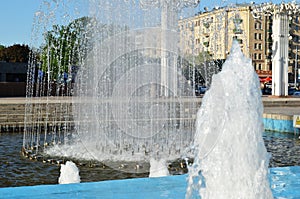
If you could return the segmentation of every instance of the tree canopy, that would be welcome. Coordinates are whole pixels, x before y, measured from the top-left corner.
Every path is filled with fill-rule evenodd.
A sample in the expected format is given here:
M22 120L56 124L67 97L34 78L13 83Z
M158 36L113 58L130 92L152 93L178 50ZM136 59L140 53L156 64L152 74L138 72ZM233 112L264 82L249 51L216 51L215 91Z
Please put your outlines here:
M91 18L85 17L77 19L65 26L61 25L54 25L51 30L45 33L45 44L42 48L41 53L41 70L50 73L50 79L57 80L59 76L64 73L68 73L70 66L78 65L86 56L88 48L88 37L89 31L87 30L87 26L90 22Z
M30 48L26 45L15 44L15 45L7 47L0 45L0 60L10 62L28 62L29 58L30 50Z

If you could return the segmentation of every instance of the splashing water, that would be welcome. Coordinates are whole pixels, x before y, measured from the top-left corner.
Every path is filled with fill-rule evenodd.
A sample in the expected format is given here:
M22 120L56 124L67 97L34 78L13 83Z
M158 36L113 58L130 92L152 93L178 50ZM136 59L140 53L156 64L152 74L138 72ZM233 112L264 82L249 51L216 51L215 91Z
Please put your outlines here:
M167 167L167 162L163 159L158 160L158 161L153 158L151 158L150 161L150 173L149 177L159 177L166 176L170 175Z
M193 83L187 80L182 68L189 68L188 64L184 65L184 54L178 45L180 38L178 27L179 16L188 16L193 14L187 10L197 5L198 1L192 0L178 0L174 1L150 0L97 0L85 1L84 6L89 5L87 16L74 23L68 9L61 9L61 3L65 0L51 1L44 1L50 12L38 12L37 16L40 21L52 22L52 18L63 16L68 16L65 24L71 23L70 29L80 33L69 56L80 54L76 59L70 59L67 65L62 64L65 57L55 52L53 56L47 55L44 63L53 58L52 62L46 63L47 69L39 79L33 76L38 72L34 63L31 70L33 75L29 91L26 121L28 125L25 129L23 147L37 154L41 152L51 156L62 156L79 159L96 160L116 169L125 169L118 163L126 161L134 162L135 166L133 172L140 172L144 162L149 163L150 159L170 161L181 157L193 138L195 112L191 111L195 105ZM53 100L69 99L72 94L72 103L67 106L63 104L59 107L51 108L49 104ZM46 106L42 109L38 104L34 107L31 99L36 96L41 97L45 96ZM55 46L56 51L61 53L63 44L70 40L73 41L71 36L61 39L61 45ZM47 114L45 121L39 121L42 114ZM52 63L59 63L58 68L51 69ZM60 85L51 87L52 81L55 83L61 80ZM67 1L63 6L74 8ZM47 53L53 50L50 45L46 50ZM71 80L63 78L66 73ZM61 31L56 30L60 26L56 26L54 33ZM52 93L56 94L56 98L51 98ZM55 74L56 70L61 71L59 75ZM67 122L58 123L62 119ZM64 14L56 13L62 10ZM70 13L77 13L76 9ZM46 126L39 126L42 122ZM65 90L70 91L65 94ZM67 111L62 110L67 107Z
M58 179L59 184L65 184L76 183L80 183L79 169L77 167L72 161L67 161L66 164L62 164L61 167L59 181Z
M258 77L254 70L250 59L244 57L238 43L234 40L230 54L223 66L222 71L213 77L211 88L205 95L201 107L198 112L196 126L196 131L194 143L195 155L194 163L189 169L187 198L221 198L244 198L253 199L262 198L264 199L273 198L267 177L269 157L263 142L262 134L263 130L263 124L262 119L263 109L259 84Z

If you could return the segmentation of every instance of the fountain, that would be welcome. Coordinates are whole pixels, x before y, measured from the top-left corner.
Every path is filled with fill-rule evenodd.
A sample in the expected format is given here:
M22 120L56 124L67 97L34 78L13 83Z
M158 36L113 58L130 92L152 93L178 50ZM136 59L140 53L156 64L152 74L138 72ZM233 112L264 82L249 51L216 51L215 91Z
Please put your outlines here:
M221 195L228 198L272 198L267 178L268 157L261 138L262 126L262 107L257 76L255 74L249 60L242 56L237 44L233 44L233 49L220 74L213 77L211 88L203 99L203 105L198 113L197 131L194 140L193 108L197 106L194 100L193 86L181 73L184 56L178 49L178 35L176 22L178 14L189 6L196 5L197 1L140 0L100 1L90 1L90 9L88 23L81 24L80 28L85 30L82 36L87 39L82 48L74 45L71 52L81 56L73 63L70 59L68 67L75 63L80 66L78 73L66 70L60 61L58 65L59 75L55 76L49 62L45 71L32 59L29 76L23 148L24 153L48 155L100 161L113 168L132 172L144 172L145 162L151 162L151 178L168 174L166 167L168 161L192 154L185 151L186 147L194 152L195 162L190 168L188 179L189 185L186 197L200 197L217 198ZM56 109L50 109L52 100L62 101L72 94L72 109L63 105ZM46 121L41 121L39 116L44 114L40 99L46 101ZM51 54L52 50L59 52L64 43L57 47L45 49ZM53 4L58 6L62 1L45 2L49 8ZM67 114L57 110L61 108L72 113L72 118ZM228 83L224 80L236 80L237 85ZM76 74L74 86L69 77ZM248 86L246 90L241 89L241 81ZM66 119L64 123L57 122L56 117ZM135 162L133 168L123 162ZM172 176L172 179L180 179L180 176ZM64 56L60 55L56 57L60 60ZM51 10L50 16L56 16ZM74 40L78 44L83 40ZM91 185L85 183L84 188ZM152 182L161 180L156 178ZM57 116L52 118L51 113ZM41 13L36 14L41 18ZM162 193L168 197L168 193Z
M181 71L184 55L180 52L178 28L178 16L185 16L189 8L197 5L198 1L179 1L150 0L128 1L123 0L107 1L89 1L90 10L87 18L80 19L65 28L54 27L54 31L46 33L46 41L51 42L53 33L58 33L60 45L45 45L46 52L44 61L40 66L33 62L29 75L42 74L38 78L30 77L28 84L28 100L26 122L23 147L25 152L35 150L34 154L43 154L88 160L96 160L118 170L125 170L129 172L149 172L148 164L151 160L156 166L165 161L165 168L169 161L182 157L193 139L195 111L191 111L196 106L192 82L188 83ZM40 121L39 115L43 114L40 106L34 106L32 96L46 99L46 114L54 112L55 118L46 117L46 121ZM63 105L52 111L50 105L53 100L61 101L72 94L72 104L67 106ZM72 42L70 54L77 57L68 59L68 65L64 66L64 42ZM71 35L61 36L61 32L70 30L77 30L81 31L79 38L73 42ZM47 6L59 10L59 1L47 2ZM67 118L65 123L57 123L56 118ZM75 65L80 66L76 74L72 69ZM69 107L67 111L60 112L61 107ZM75 75L75 83L71 81ZM47 14L42 15L48 20ZM46 127L38 124L45 123ZM132 162L129 165L123 162ZM57 68L53 67L58 62ZM42 16L39 12L38 17Z
M267 177L269 157L262 138L263 126L262 118L263 108L258 77L254 70L250 59L246 58L242 53L239 45L236 40L232 46L231 52L223 66L222 71L213 77L211 88L205 95L197 116L197 128L193 146L195 153L194 163L189 169L187 198L201 196L201 198L217 198L221 196L225 198L273 198Z

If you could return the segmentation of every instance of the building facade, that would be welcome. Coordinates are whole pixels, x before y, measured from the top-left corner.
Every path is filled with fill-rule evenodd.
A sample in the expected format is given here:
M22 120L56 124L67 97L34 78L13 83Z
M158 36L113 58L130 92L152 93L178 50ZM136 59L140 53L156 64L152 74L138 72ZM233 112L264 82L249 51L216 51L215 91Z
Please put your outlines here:
M260 77L264 77L271 76L272 72L272 47L273 43L272 36L273 15L265 15L254 17L251 4L242 4L235 7L214 8L214 9L210 11L201 12L191 18L183 19L179 21L179 26L181 38L180 43L180 48L183 54L188 55L198 56L202 54L208 54L210 59L216 60L225 59L229 53L233 39L236 39L240 43L243 53L248 57L252 59L253 66ZM299 43L300 29L299 16L294 16L289 18L290 28L290 35L288 60L288 71L290 75L289 81L292 81L293 77L296 77L295 72L297 69L299 55L295 56L300 50Z
M28 63L10 62L8 62L0 61L0 82L26 82L27 78L27 69Z
M25 97L26 95L26 89L27 73L27 69L28 63L8 62L6 62L0 61L0 97Z

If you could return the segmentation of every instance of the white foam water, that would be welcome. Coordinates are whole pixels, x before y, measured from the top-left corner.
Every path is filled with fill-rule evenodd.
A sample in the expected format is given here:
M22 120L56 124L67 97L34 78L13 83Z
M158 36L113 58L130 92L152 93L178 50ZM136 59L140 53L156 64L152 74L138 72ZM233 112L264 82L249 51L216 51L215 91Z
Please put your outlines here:
M169 172L167 165L167 164L166 160L163 159L157 160L153 158L151 158L150 161L150 172L149 176L150 178L153 177L159 177L168 176L170 175Z
M224 64L221 72L213 77L211 87L204 96L201 106L197 114L196 131L193 148L195 153L194 164L189 168L188 181L187 198L231 198L264 199L273 198L270 188L268 178L268 168L269 156L264 145L262 136L263 128L262 116L263 112L263 108L259 86L259 80L257 75L254 70L250 59L245 57L242 52L238 43L234 40L230 54Z
M79 169L77 168L76 164L71 161L67 161L66 164L62 164L61 167L59 181L58 179L59 184L65 184L76 183L80 183Z

